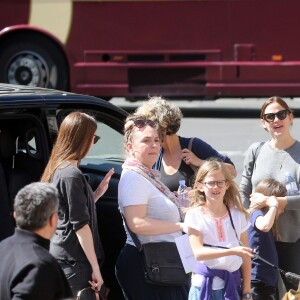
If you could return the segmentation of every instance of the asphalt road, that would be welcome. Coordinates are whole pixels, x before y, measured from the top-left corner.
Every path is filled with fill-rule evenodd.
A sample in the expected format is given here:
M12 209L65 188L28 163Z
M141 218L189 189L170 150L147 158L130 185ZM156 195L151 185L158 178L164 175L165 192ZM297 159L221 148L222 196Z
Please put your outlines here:
M254 142L267 140L270 136L262 129L259 116L261 106L266 99L222 99L214 101L174 101L181 109L184 115L179 134L186 137L197 137L202 139L211 145L220 152L229 156L235 164L238 174L235 182L240 183L243 166L244 155L250 144ZM292 130L293 136L300 141L300 119L296 117L300 115L300 97L293 99L287 99L288 104L295 111L295 118ZM127 101L123 98L114 98L110 101L130 112L143 102L140 101L132 103Z

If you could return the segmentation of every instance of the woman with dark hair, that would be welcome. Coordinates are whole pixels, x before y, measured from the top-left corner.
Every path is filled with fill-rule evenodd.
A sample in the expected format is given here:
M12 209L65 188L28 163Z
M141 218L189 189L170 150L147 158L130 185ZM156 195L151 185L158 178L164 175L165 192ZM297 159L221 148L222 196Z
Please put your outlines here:
M221 154L210 145L204 141L198 138L188 138L179 136L178 132L180 128L181 122L183 116L180 108L160 97L151 97L149 100L144 102L136 111L136 115L142 115L147 119L158 121L160 138L161 150L158 159L155 164L154 168L160 171L161 175L161 181L168 186L171 191L176 191L178 187L178 181L184 179L188 186L192 186L192 182L195 172L204 162L210 158L216 158L224 162L231 174L235 177L236 175L236 171L232 161L228 157Z
M96 134L97 124L94 118L87 114L79 112L72 112L63 121L59 129L57 140L54 146L49 160L41 179L42 182L51 182L57 187L59 194L59 217L57 229L51 241L50 252L58 261L64 272L75 295L90 283L92 288L99 291L103 283L103 279L100 271L100 267L103 262L104 256L98 232L97 220L95 203L107 191L109 180L114 172L113 168L109 171L95 191L93 191L78 167L80 160L84 158L92 146L100 139Z
M285 185L285 177L286 172L291 173L295 179L299 188L300 176L300 142L295 139L291 134L290 129L293 123L293 112L284 100L279 97L271 97L263 104L260 117L263 128L270 133L271 139L263 143L258 142L251 145L246 154L244 161L244 168L240 185L240 189L243 200L243 203L246 208L256 206L261 207L265 206L270 196L262 193L255 193L256 186L264 179L272 178ZM281 237L281 241L276 243L278 254L280 268L295 273L300 274L300 261L299 257L300 249L300 195L290 196L286 196L276 197L278 202L278 212L284 211L278 221L279 233ZM285 282L288 290L292 287L289 283Z

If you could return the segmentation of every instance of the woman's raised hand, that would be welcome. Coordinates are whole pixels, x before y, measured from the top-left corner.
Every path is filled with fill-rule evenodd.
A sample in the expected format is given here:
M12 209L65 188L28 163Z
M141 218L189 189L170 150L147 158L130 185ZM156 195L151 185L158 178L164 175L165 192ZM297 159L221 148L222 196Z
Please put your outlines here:
M107 191L109 183L110 180L112 175L113 175L115 171L114 168L113 168L108 171L108 172L100 183L98 187L95 191L94 194L94 198L96 202L106 191Z
M204 161L199 158L190 150L186 148L182 150L182 159L187 165L191 165L190 164L196 167L200 167Z

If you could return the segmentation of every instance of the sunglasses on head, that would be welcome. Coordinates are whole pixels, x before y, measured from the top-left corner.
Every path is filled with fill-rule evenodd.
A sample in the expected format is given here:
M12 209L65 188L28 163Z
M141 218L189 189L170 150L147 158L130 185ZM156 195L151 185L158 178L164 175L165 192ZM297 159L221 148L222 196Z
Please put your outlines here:
M275 119L276 116L279 120L284 120L287 116L289 114L289 110L282 110L275 113L268 113L263 115L263 119L268 122L273 122Z
M135 126L139 128L143 128L147 125L148 125L153 128L156 128L157 127L157 123L153 121L149 120L138 119L133 121Z
M93 145L94 144L95 144L102 138L100 136L96 135L94 135Z

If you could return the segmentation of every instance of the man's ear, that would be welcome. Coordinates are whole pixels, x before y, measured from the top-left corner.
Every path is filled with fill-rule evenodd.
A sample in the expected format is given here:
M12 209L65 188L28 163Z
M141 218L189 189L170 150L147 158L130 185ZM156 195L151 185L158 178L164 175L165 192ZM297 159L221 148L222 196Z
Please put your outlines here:
M50 216L49 221L49 223L51 227L55 227L56 229L58 218L58 214L59 213L55 212Z
M17 212L13 211L13 216L16 221L16 213Z

